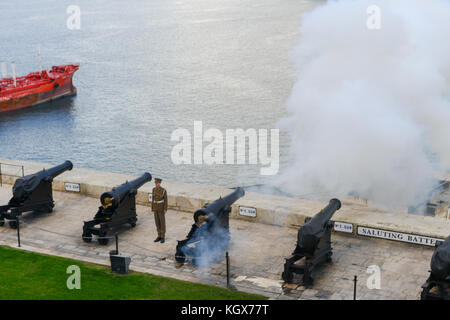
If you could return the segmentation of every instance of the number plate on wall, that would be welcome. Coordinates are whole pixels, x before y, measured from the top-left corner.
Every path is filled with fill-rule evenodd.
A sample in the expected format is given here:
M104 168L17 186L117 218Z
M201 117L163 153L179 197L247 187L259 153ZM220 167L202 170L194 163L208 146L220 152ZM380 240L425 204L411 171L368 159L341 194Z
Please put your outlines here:
M256 208L251 207L239 206L239 215L244 216L251 217L255 218L257 216L257 212Z
M75 192L80 192L80 184L75 183L71 183L65 182L65 189L66 191Z

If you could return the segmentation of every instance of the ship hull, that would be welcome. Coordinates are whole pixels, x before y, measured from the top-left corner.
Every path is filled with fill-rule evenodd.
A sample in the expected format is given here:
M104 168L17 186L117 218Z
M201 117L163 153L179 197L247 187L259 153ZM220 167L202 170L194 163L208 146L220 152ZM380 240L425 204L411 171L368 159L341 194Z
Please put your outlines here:
M73 72L59 77L55 78L50 81L28 89L24 89L6 96L0 96L0 113L8 112L31 107L64 97L73 96L77 94L77 89L72 83Z
M21 96L10 98L4 101L0 101L0 113L5 112L28 108L34 106L57 99L65 97L72 96L76 95L77 91L75 87L70 83L69 85L56 88L52 88L48 90L43 90L42 92L38 92L23 94Z

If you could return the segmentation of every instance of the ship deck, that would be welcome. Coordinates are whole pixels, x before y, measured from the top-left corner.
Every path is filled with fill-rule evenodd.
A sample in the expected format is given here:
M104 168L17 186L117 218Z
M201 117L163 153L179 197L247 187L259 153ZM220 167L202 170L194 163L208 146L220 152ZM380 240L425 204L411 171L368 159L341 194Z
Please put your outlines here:
M32 90L40 87L41 86L52 82L59 78L63 78L68 76L72 76L78 69L80 65L66 65L64 66L55 66L48 70L44 70L41 72L34 72L30 73L26 76L16 77L16 81L14 85L14 80L12 77L0 79L0 97L5 96L26 90Z

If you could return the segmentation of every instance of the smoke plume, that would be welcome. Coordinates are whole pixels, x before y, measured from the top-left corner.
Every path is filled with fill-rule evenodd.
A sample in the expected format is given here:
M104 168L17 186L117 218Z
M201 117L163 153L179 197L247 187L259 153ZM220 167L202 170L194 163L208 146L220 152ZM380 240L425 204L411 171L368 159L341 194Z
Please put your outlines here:
M291 140L291 152L292 164L281 178L284 190L295 193L345 196L355 191L359 196L384 205L393 206L415 205L425 200L434 183L431 178L434 171L445 171L450 169L450 1L446 0L368 0L356 1L330 1L303 16L300 39L292 54L296 70L296 80L286 104L290 116L280 121L280 127L288 132ZM372 17L366 10L373 5L379 7L379 29L368 27L367 21Z

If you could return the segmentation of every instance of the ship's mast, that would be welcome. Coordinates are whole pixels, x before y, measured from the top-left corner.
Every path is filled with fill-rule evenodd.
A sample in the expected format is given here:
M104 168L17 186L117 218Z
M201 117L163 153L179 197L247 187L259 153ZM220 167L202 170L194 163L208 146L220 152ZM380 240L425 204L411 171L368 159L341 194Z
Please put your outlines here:
M16 87L16 80L15 65L13 61L11 64L12 72L12 76L14 84L14 87Z
M7 77L6 65L4 61L1 61L1 66L2 78L6 79L5 78Z
M40 74L42 74L42 62L40 49L40 45L38 44L37 48L38 52L38 56L40 68Z

